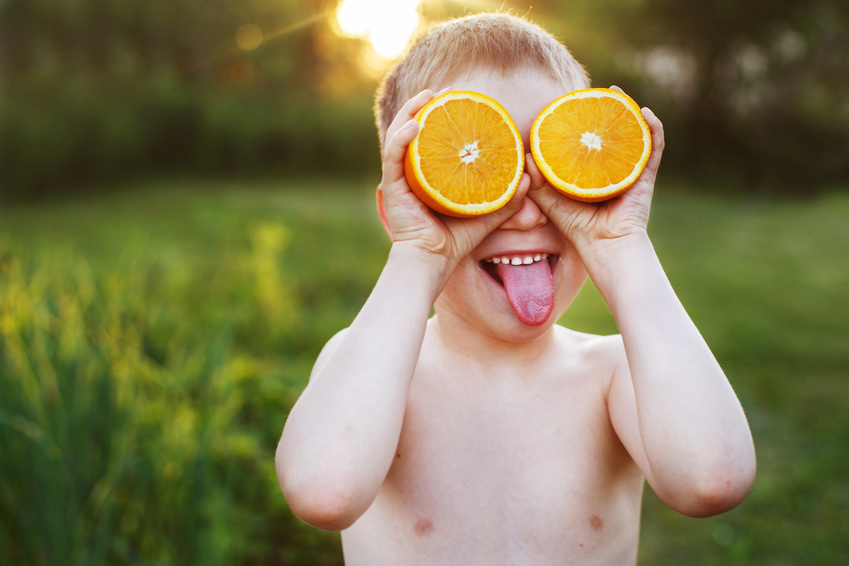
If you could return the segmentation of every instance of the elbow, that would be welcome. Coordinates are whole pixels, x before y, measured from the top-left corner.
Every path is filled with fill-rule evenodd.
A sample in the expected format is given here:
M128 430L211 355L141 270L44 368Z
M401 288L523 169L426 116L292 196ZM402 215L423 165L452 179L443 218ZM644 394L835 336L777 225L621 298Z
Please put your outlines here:
M685 495L675 502L672 506L681 513L687 516L695 518L702 518L716 515L729 511L742 502L751 490L755 477L755 465L753 459L751 465L728 467L703 473L691 481L689 489L685 490Z
M320 529L330 531L341 531L351 526L368 508L371 501L364 503L362 498L356 496L354 490L345 487L345 482L325 474L315 474L305 470L285 465L278 450L276 465L278 480L284 496L291 511L301 520Z
M289 487L284 484L283 489L284 495L291 510L301 520L317 528L329 531L341 531L351 526L363 512L352 500L352 498L343 492L329 488L323 488L317 485L304 485Z
M680 513L693 518L705 518L724 513L736 507L748 494L750 486L744 487L735 486L730 482L690 494L677 508Z

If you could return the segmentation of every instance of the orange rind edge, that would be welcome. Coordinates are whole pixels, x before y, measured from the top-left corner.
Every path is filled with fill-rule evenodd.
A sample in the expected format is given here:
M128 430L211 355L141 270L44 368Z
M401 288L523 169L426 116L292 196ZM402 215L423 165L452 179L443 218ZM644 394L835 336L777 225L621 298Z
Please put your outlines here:
M498 101L484 94L472 91L457 90L444 93L432 99L417 114L415 118L421 129L431 111L450 100L469 98L479 102L484 102L496 109L508 125L517 142L517 155L519 162L516 174L505 191L497 200L476 204L459 204L447 199L425 179L421 172L418 150L419 135L418 134L408 146L404 160L405 177L409 186L419 199L436 212L455 217L470 217L483 215L499 209L508 203L515 193L523 175L525 154L521 136L517 127L507 111Z
M646 166L652 150L651 131L637 103L627 95L615 90L604 88L591 88L573 91L557 98L544 108L535 119L531 126L530 135L531 152L540 171L552 187L573 199L588 202L598 202L614 198L629 189L637 180ZM544 119L565 101L576 98L585 98L589 96L606 97L614 98L624 104L633 112L642 131L646 147L640 160L636 163L632 172L626 178L619 182L606 187L590 189L581 188L558 177L545 160L540 149L539 129Z

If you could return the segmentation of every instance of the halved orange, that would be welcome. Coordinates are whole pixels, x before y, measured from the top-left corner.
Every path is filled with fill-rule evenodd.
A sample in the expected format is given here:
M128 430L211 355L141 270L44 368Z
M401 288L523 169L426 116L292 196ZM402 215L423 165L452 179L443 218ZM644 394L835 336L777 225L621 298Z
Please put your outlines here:
M613 198L628 189L637 179L645 167L651 152L651 133L638 105L629 97L621 92L602 88L576 90L555 100L540 113L532 125L530 133L531 152L539 169L552 186L568 196L581 201L594 202Z
M409 145L405 159L405 176L410 187L423 202L437 212L457 217L467 217L485 214L501 208L511 199L521 180L524 168L524 150L520 133L513 120L501 104L486 95L470 91L450 91L434 98L415 116L421 130Z

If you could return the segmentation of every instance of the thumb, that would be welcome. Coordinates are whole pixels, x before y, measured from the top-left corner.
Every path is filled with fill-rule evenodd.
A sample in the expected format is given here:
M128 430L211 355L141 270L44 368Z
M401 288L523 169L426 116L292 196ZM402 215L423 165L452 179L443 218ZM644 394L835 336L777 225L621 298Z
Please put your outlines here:
M522 207L523 202L529 191L531 184L531 178L527 173L523 173L521 180L512 198L503 207L484 216L485 224L490 227L487 233L490 232L506 221L519 211Z
M530 180L530 184L528 192L528 196L535 201L542 211L548 215L553 207L559 199L558 196L548 185L538 166L530 153L526 157L526 170Z
M553 188L544 177L533 159L529 159L526 166L531 182L528 195L537 205L542 212L563 232L570 221L578 211L584 210L590 205L572 199Z
M450 230L457 235L462 234L468 243L469 251L473 248L489 234L519 211L528 192L531 180L525 172L522 177L514 195L508 203L496 211L472 218L454 218L443 216L443 220Z

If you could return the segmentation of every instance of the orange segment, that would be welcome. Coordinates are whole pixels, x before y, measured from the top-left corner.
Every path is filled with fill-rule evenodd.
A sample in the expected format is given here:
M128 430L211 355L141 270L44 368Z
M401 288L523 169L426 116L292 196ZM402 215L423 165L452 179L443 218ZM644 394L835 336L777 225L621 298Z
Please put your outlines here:
M469 91L450 91L433 99L415 117L421 129L408 148L405 160L405 176L410 187L421 200L436 212L458 217L468 217L489 213L505 205L516 191L524 170L524 151L520 134L512 119L500 103L485 95Z
M651 152L651 132L637 104L625 94L609 89L584 89L567 94L554 101L539 114L532 125L530 133L531 151L540 170L551 185L565 194L578 200L593 202L612 198L628 189L636 180L645 167Z

